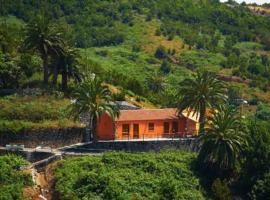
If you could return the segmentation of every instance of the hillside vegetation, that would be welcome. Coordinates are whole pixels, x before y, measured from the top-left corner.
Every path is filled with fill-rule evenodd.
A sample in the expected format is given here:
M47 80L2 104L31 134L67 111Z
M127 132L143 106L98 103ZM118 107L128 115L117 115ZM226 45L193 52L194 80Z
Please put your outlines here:
M70 105L70 100L62 97L57 97L53 95L49 96L48 95L32 96L17 96L8 96L4 98L0 98L0 134L5 132L16 133L20 133L25 130L29 129L48 128L56 128L79 127L83 127L79 122L75 122L68 118L68 105Z
M9 200L14 199L18 200L22 199L22 195L23 189L24 188L28 186L32 186L32 181L30 173L22 171L19 170L20 167L28 164L29 163L20 157L13 155L7 155L5 156L0 156L0 186L1 184L0 191L0 199L3 200Z
M60 199L72 200L83 199L124 200L139 199L161 199L179 199L191 199L197 200L204 199L199 183L199 180L192 170L192 163L195 157L195 154L177 151L168 151L157 153L106 153L102 156L92 156L76 158L68 158L60 162L55 172L56 182L56 189L60 194Z
M72 44L81 49L82 64L87 65L87 70L102 75L107 82L121 87L162 106L173 106L175 101L173 95L179 81L191 74L196 70L206 69L227 76L237 76L244 80L248 80L245 84L252 88L259 88L259 92L252 92L252 89L247 89L248 99L255 95L262 101L269 101L269 82L270 78L269 65L269 57L270 35L269 31L270 19L255 15L244 5L234 5L222 4L216 0L170 1L155 0L147 1L143 0L127 1L95 1L91 0L83 1L66 1L49 1L45 4L35 1L19 2L11 1L3 5L3 15L7 16L7 29L14 34L18 40L14 41L14 45L20 44L20 39L24 34L18 35L25 22L31 21L37 13L42 13L65 31L65 37ZM37 76L30 78L31 73L26 73L27 77L21 77L29 81L19 81L18 85L30 85L29 80L36 85ZM158 92L152 90L152 82L164 85ZM34 57L31 63L31 70L39 71L39 67L35 67ZM244 89L239 93L247 93ZM8 87L4 85L0 87Z

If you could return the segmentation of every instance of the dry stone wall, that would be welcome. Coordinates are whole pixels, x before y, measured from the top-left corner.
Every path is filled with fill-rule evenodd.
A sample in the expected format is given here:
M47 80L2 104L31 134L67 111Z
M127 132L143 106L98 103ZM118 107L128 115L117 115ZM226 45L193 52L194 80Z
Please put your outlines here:
M35 129L25 130L21 132L17 133L4 132L0 132L0 146L4 146L7 144L24 144L26 148L27 147L30 148L34 148L38 146L48 146L53 148L57 148L73 144L80 143L84 141L85 129L83 128L61 128L57 129Z

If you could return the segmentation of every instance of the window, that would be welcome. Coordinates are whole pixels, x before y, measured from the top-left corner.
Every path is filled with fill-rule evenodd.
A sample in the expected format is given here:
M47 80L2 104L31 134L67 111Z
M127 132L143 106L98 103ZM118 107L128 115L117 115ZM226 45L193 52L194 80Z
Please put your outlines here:
M164 134L169 133L169 129L170 125L169 127L169 122L164 122Z
M148 126L148 130L150 131L154 131L154 123L149 123Z
M129 133L130 127L129 129L129 124L123 124L122 127L122 134L125 135L129 135Z

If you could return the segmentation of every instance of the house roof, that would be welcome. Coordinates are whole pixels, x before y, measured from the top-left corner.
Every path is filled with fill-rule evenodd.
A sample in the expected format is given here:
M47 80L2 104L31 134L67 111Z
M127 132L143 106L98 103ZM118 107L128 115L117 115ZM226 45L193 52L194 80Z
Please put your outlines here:
M116 101L116 103L119 107L120 110L135 110L140 109L140 108L136 106L125 101Z
M147 121L156 120L164 120L179 119L180 116L178 115L177 110L176 108L167 108L163 109L149 109L129 110L121 110L120 112L120 116L115 120L118 121L138 121L149 120ZM196 115L194 116L191 114L188 115L186 112L182 112L182 117L187 117L192 120L194 121L198 121Z

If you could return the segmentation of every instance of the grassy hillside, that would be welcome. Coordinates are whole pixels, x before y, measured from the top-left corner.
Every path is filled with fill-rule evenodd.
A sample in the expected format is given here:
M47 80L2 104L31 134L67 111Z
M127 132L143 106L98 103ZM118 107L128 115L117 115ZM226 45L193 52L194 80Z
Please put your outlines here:
M191 153L176 151L167 151L159 153L106 153L102 156L92 156L76 158L68 158L60 162L55 172L56 184L56 189L60 194L60 199L72 200L81 199L127 200L136 199L184 199L196 200L205 199L200 188L199 181L192 169L192 163L195 158L195 154Z
M0 88L21 87L41 87L41 61L39 55L19 52L24 36L23 26L36 18L37 15L44 15L63 32L63 36L71 46L78 48L80 53L79 71L83 73L94 72L107 83L117 88L116 100L126 100L145 107L171 107L176 105L176 95L178 84L181 80L199 70L207 70L215 72L229 82L232 88L237 92L237 96L251 101L255 98L264 103L270 103L270 34L269 30L270 22L269 18L254 14L244 5L233 4L229 5L213 0L183 0L173 1L153 0L149 1L141 0L121 0L116 2L96 0L74 1L48 1L41 3L33 0L25 2L8 1L2 5L1 22L4 26L0 27L0 35L4 35L3 47L8 48L8 53L0 52L0 65L6 67L15 62L8 75L6 70L0 71L1 78L9 77L10 84L0 84ZM49 58L50 70L56 65L53 58ZM5 37L7 31L13 37ZM152 89L158 84L158 92ZM20 72L15 78L13 73ZM70 87L75 86L71 80ZM25 62L25 56L29 61Z
M68 112L67 108L70 103L69 99L52 95L28 96L18 96L14 95L0 98L0 135L2 131L3 132L17 133L26 129L39 128L57 128L76 127L80 127L83 125L68 118Z

